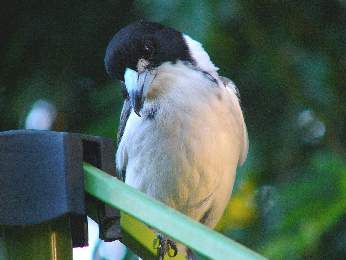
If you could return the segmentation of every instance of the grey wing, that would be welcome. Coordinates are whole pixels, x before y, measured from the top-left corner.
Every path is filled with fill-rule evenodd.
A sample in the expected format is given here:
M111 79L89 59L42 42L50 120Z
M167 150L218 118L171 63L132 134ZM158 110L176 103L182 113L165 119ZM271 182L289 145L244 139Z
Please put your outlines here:
M118 126L117 137L117 146L118 146L124 133L127 121L131 112L131 104L126 92L125 94L123 91L124 99L124 101L120 117L119 128ZM125 181L125 176L126 174L125 169L124 169L119 172L118 170L117 173L116 172L118 178L124 181Z
M237 100L235 101L237 104L237 111L236 116L238 120L238 121L242 126L243 130L243 134L240 138L243 144L242 151L239 162L240 165L242 165L246 159L248 151L249 146L248 135L246 126L241 108L240 103L240 95L238 89L234 83L233 81L226 77L220 76L219 77L227 89L228 89L236 96Z
M240 98L240 96L238 88L236 86L232 80L228 78L223 76L219 76L219 77L224 85L226 87L230 89L235 93L238 98L239 100Z
M120 142L124 132L126 125L128 119L131 112L131 104L129 100L130 99L125 99L123 105L122 111L121 112L119 125L117 133L117 144L118 146Z

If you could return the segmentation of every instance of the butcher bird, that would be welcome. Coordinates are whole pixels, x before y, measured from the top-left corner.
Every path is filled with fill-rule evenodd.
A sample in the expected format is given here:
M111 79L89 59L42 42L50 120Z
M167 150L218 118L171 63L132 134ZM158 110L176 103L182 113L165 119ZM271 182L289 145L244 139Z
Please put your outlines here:
M230 198L238 165L242 165L246 158L248 149L248 136L240 104L238 90L232 81L218 74L218 70L200 43L187 35L176 30L154 22L140 21L131 24L123 28L114 35L107 47L104 61L106 70L111 79L120 80L124 101L117 135L118 145L116 156L117 175L129 185L137 189L209 227L213 229L221 217ZM160 245L159 253L161 257L173 249L174 255L178 251L189 258L193 255L190 250L166 237L158 234Z

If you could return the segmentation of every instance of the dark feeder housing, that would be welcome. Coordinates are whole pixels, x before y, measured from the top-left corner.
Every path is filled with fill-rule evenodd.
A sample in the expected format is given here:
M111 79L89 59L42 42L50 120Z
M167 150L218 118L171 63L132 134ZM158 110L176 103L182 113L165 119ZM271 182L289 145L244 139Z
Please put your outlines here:
M83 162L87 162L114 176L114 144L111 139L71 133L27 130L0 132L0 259L30 259L34 256L39 256L43 259L72 259L72 247L82 247L88 245L87 214L99 224L100 239L107 241L113 241L120 238L120 216L118 210L114 209L95 199L84 192L84 174L82 166Z

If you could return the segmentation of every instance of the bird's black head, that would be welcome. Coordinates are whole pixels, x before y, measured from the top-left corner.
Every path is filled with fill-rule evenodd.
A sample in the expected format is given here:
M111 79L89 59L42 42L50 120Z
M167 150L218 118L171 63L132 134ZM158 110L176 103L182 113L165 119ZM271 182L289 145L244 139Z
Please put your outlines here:
M145 69L149 69L154 68L165 62L169 61L174 62L178 60L194 63L189 51L188 47L184 39L182 33L170 28L165 27L160 24L151 22L141 21L139 22L133 23L123 28L114 35L107 48L105 56L105 63L106 71L112 79L118 79L124 81L124 75L126 68L128 68L138 72L140 66L145 66Z

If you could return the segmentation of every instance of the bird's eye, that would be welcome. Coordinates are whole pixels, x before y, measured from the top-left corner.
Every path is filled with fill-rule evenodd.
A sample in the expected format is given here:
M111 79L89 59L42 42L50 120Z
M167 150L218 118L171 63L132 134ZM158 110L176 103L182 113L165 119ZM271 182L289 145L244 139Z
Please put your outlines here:
M154 51L154 47L152 43L153 42L147 41L144 45L143 54L143 58L147 59L148 60L152 58Z

